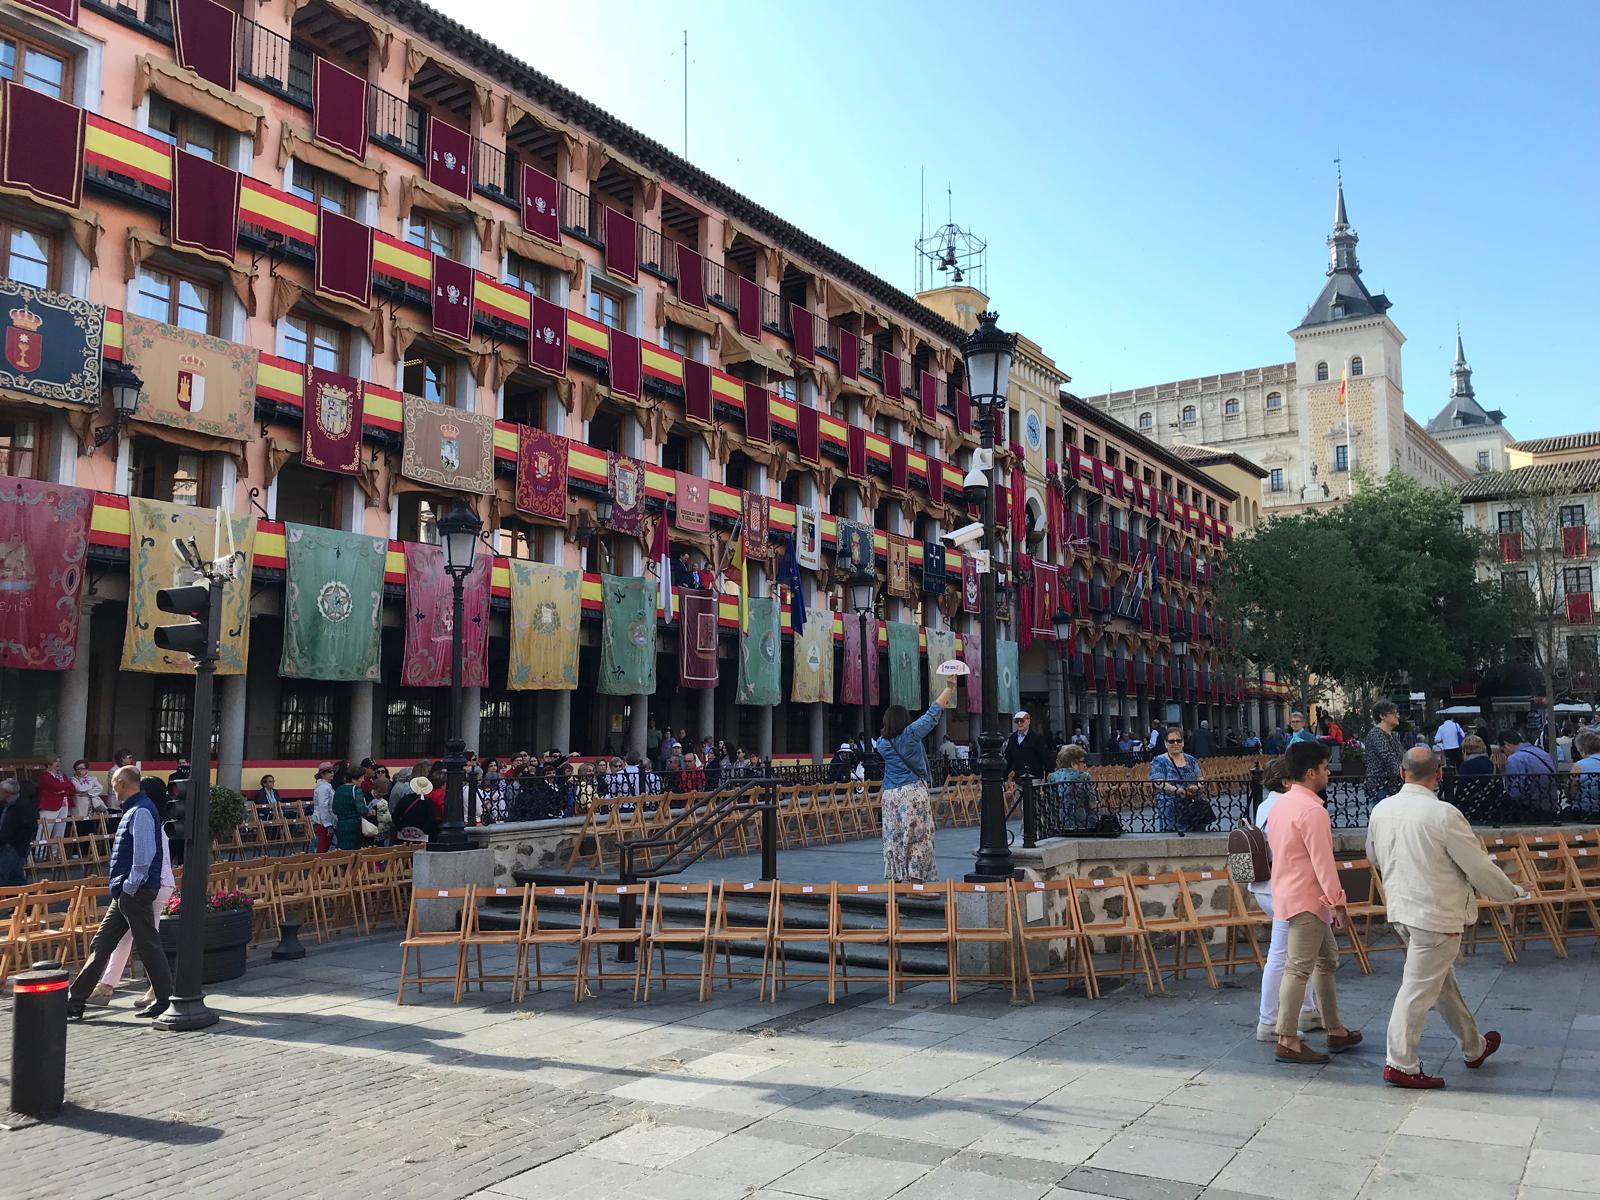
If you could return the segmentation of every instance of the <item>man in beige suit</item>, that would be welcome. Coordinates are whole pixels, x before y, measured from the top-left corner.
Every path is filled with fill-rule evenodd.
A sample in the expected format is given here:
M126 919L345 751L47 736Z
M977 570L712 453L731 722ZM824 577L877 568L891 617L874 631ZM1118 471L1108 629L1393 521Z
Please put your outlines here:
M1494 901L1510 901L1528 896L1489 859L1461 811L1438 798L1435 791L1442 770L1440 755L1420 745L1406 752L1402 761L1403 788L1374 807L1369 819L1367 855L1383 884L1389 920L1406 947L1404 974L1388 1025L1385 1082L1402 1088L1442 1088L1445 1080L1425 1074L1415 1054L1427 1015L1435 1006L1460 1043L1468 1068L1478 1068L1501 1045L1498 1031L1480 1034L1458 988L1453 969L1464 928L1477 922L1475 891Z

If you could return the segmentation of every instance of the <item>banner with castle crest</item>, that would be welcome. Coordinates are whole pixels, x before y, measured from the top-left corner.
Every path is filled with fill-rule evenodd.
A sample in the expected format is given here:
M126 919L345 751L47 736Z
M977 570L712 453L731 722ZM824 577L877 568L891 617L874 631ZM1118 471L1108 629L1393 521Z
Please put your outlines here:
M74 667L79 634L80 606L95 493L78 487L4 476L0 478L0 668L67 671Z
M193 331L126 314L123 325L123 361L143 380L135 418L218 438L239 441L251 440L256 428L252 420L256 390L258 350Z
M287 577L280 673L285 677L334 681L368 681L380 679L381 614L388 539L291 523L285 525Z
M406 478L448 489L483 495L493 492L493 416L437 403L407 395L404 407L404 448L400 473Z
M0 309L7 313L4 360L0 364L0 390L24 399L96 409L100 403L104 308L58 292L32 288L16 281L0 278Z

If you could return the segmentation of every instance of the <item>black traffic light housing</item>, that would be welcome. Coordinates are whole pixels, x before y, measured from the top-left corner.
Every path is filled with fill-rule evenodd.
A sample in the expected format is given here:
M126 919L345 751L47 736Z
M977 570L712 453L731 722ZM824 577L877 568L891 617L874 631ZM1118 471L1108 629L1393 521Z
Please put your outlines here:
M160 649L187 654L198 659L215 652L209 647L212 589L209 584L201 583L186 586L158 589L156 596L156 607L163 612L188 616L192 620L158 627L154 630L154 642Z

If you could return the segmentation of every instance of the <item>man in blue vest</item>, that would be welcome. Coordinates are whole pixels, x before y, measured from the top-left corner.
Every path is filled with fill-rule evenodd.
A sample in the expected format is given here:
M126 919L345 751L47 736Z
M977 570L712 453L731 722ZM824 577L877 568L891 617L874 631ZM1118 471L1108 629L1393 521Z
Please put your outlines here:
M88 999L103 974L109 957L125 934L131 933L134 948L150 980L154 1001L135 1011L140 1018L156 1018L168 1008L173 987L170 969L157 932L155 902L167 852L160 815L151 799L141 789L141 772L134 766L122 766L112 773L112 787L123 811L113 842L109 872L110 904L92 940L88 961L72 984L68 1002L68 1019L81 1021Z

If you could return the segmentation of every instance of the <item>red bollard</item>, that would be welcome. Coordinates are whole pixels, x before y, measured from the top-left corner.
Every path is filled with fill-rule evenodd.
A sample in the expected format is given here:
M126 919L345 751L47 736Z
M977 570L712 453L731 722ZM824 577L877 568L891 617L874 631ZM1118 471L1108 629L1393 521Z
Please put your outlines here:
M44 1120L58 1117L64 1102L65 1062L69 974L64 969L40 966L14 976L14 999L10 1107L14 1112Z

